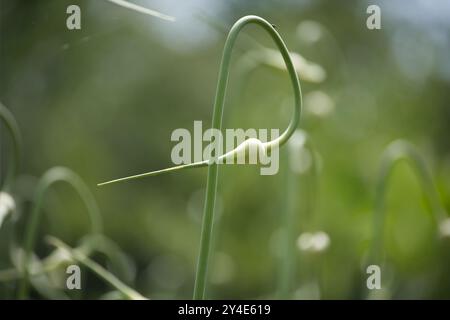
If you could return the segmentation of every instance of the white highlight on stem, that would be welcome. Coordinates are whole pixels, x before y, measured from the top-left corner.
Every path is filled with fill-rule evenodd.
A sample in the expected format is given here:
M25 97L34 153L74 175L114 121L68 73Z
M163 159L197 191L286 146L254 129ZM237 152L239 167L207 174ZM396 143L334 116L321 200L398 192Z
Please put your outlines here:
M450 238L450 218L447 218L441 222L439 226L439 229L441 236L446 238Z
M297 129L293 134L290 139L288 143L289 151L289 166L292 171L297 174L303 174L311 168L313 160L313 156L310 151L306 147L307 136L305 132L301 129Z
M1 227L4 220L8 214L12 213L15 209L15 204L14 200L10 194L5 192L0 192L0 227Z
M249 138L240 144L234 149L226 153L218 158L218 163L234 163L235 158L241 159L246 157L246 155L252 156L256 156L258 153L260 157L260 161L264 163L267 155L267 146L268 142L264 143L260 140L256 138Z

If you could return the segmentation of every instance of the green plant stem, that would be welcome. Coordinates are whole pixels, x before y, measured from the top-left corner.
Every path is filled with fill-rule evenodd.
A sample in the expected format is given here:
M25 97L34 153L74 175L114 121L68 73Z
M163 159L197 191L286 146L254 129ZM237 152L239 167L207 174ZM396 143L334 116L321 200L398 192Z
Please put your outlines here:
M0 117L5 124L11 136L13 152L11 153L10 162L8 167L7 174L2 187L0 184L0 190L9 190L18 172L20 166L21 160L22 141L19 128L15 119L11 112L2 104L0 102Z
M57 182L62 181L66 182L72 186L77 192L86 206L92 229L92 234L100 234L102 231L102 220L95 200L91 193L80 177L70 170L63 167L55 167L46 172L39 181L34 198L34 205L31 212L31 216L25 230L24 253L21 269L22 275L18 292L18 298L23 299L27 298L29 290L29 264L36 240L36 235L38 226L41 216L41 209L46 192L50 186Z
M287 150L284 159L284 176L283 191L282 193L284 198L281 217L281 228L280 255L278 258L279 263L278 272L277 295L279 299L288 299L292 288L293 272L294 271L295 247L293 234L295 225L293 222L295 215L295 197L297 192L295 177L289 169L289 155Z
M425 163L420 155L412 144L406 141L400 140L396 140L389 145L383 154L375 192L375 200L372 244L369 257L371 263L380 263L380 260L383 259L383 246L385 215L386 208L385 199L387 188L391 174L395 165L401 160L405 160L410 164L419 180L426 199L430 207L433 223L437 224L441 221L445 219L445 213L440 203L439 195L433 182L433 179Z
M92 271L109 284L121 293L128 299L133 300L149 300L122 282L112 274L105 269L100 265L88 257L82 252L72 248L60 240L56 238L52 237L47 237L47 241L52 245L62 250L68 254L74 260L82 264L86 267Z
M270 144L270 147L278 147L284 144L289 138L295 130L299 121L301 109L301 96L300 85L296 71L290 58L289 53L283 41L278 33L270 23L260 17L254 16L247 16L240 19L234 24L229 33L225 45L220 68L212 121L212 127L221 131L224 105L232 51L238 35L242 28L248 24L255 24L262 27L271 36L281 53L285 62L293 86L295 103L294 113L290 123L286 131ZM208 166L208 173L206 189L206 200L204 208L200 246L194 290L194 299L204 299L205 295L206 284L213 228L215 202L217 190L217 184L218 166L215 162Z

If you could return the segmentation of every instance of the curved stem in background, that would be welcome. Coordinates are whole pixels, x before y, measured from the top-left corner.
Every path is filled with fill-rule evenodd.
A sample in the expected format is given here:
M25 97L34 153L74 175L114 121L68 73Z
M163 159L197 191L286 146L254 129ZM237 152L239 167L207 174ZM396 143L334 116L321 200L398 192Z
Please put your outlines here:
M401 160L408 160L421 183L421 187L430 206L433 222L437 225L446 218L445 211L441 205L439 195L433 182L433 179L425 163L420 155L412 144L406 141L400 140L396 140L387 147L383 154L375 194L375 200L372 244L369 258L371 263L379 262L382 258L384 230L385 214L386 209L385 198L387 188L390 176L395 165Z
M92 271L98 276L117 290L122 294L128 299L133 300L149 300L122 282L117 278L82 252L76 249L73 249L69 246L60 240L54 237L47 237L47 241L52 245L68 254L70 258L82 264L86 267Z
M95 234L90 234L82 239L80 245L73 249L79 251L88 256L95 252L96 253L103 253L112 264L119 268L123 268L123 262L125 254L116 243L102 234L97 233ZM54 271L65 263L67 259L61 256L59 251L57 250L48 255L45 259L40 260L41 268L34 270L30 270L29 275L31 277L38 276L42 274ZM13 281L21 278L23 275L17 267L1 270L0 271L0 282Z
M87 255L88 255L92 252L102 253L107 259L110 263L121 276L117 276L123 279L123 281L127 283L133 281L134 277L134 272L130 272L128 268L127 257L126 253L121 249L117 243L102 234L90 234L83 237L81 245L75 249L80 251Z
M11 112L0 102L0 118L2 119L11 135L13 152L8 166L7 175L3 183L3 186L0 186L0 190L8 190L11 186L16 176L17 176L20 165L21 159L22 141L19 128L15 119Z
M77 192L86 206L92 229L92 234L100 234L102 231L102 222L98 207L94 198L90 191L81 178L72 171L63 167L55 167L48 170L39 181L34 197L34 205L32 210L30 219L26 225L24 245L24 254L21 268L22 276L19 287L18 296L21 300L27 298L29 290L29 264L36 240L36 234L41 215L41 209L46 191L55 183L60 181L70 184Z

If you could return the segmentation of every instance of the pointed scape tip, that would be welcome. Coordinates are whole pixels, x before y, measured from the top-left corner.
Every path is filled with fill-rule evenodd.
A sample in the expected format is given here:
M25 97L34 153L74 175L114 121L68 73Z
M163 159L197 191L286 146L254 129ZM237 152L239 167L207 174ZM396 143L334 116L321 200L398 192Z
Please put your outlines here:
M180 165L167 168L154 171L152 171L140 174L129 176L108 181L96 184L98 185L96 186L102 186L114 183L137 179L147 177L154 176L170 172L175 171L191 168L194 168L203 167L208 165L208 161L200 161L202 162L197 162L188 164Z

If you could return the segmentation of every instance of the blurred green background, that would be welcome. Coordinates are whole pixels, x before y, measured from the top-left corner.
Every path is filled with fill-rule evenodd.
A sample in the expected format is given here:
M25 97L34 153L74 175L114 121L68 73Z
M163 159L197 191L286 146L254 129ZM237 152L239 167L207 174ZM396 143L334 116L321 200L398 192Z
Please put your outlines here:
M37 179L48 169L57 165L68 166L84 179L96 197L105 223L105 233L127 253L136 278L129 284L150 298L191 298L199 244L206 169L195 169L100 188L95 184L107 180L171 166L171 132L179 127L192 130L194 119L203 121L204 127L210 124L219 64L227 30L242 15L257 14L274 24L290 50L321 66L327 74L323 81L309 82L301 78L304 106L300 127L310 135L321 160L315 201L311 199L312 178L307 174L297 176L295 233L325 231L331 239L328 248L319 254L296 253L297 264L292 285L292 297L332 299L364 298L365 274L364 260L371 238L374 189L381 155L387 143L403 137L416 145L433 173L444 207L450 209L450 19L450 2L398 1L208 1L204 0L174 1L151 0L135 2L176 17L176 22L169 22L135 12L101 0L54 0L38 1L0 0L0 101L11 110L20 126L24 142L24 161L14 191L16 202L20 204L21 220L26 220ZM209 298L274 298L277 287L278 235L285 198L283 183L287 168L283 164L277 176L261 176L257 166L221 166L220 171L215 247L208 291ZM437 241L419 183L410 167L401 163L395 171L388 191L385 239L386 259L395 284L392 291L392 298L450 298L450 243ZM269 48L275 48L269 37L255 26L248 26L239 39L234 53L225 111L225 128L285 128L293 99L287 72L263 65L243 76L238 61L247 52L260 49L254 40ZM43 240L45 234L56 235L74 246L89 228L82 203L69 187L59 184L48 193L39 234L38 255L43 256L50 250ZM381 30L369 30L366 26L368 4L378 4L381 9ZM84 282L82 297L96 298L107 289L93 276ZM68 30L66 9L72 3L81 7L81 30ZM7 241L0 243L0 268L10 267ZM8 136L2 129L2 160L6 159ZM11 284L0 284L2 297L10 297Z

